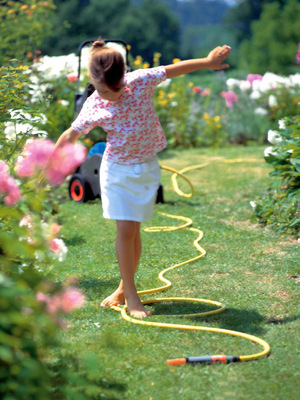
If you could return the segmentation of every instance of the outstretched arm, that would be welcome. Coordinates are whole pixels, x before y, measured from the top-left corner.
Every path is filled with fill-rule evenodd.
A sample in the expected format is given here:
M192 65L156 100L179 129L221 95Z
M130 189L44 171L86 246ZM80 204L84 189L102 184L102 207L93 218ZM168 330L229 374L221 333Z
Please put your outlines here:
M230 46L224 45L223 47L219 46L214 49L209 53L207 57L198 59L194 59L182 61L174 64L168 65L165 67L167 75L167 78L173 78L180 75L185 74L196 71L202 69L209 68L213 69L218 70L229 68L229 64L223 64L223 63L229 55L231 50Z
M56 143L56 146L59 147L69 142L74 144L76 141L76 140L82 135L77 132L71 127L64 132L61 135L58 139Z

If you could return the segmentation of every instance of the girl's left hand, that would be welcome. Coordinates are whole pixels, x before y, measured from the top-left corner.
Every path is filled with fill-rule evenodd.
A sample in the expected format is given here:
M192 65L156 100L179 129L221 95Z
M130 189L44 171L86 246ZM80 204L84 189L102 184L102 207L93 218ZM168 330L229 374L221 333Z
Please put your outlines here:
M220 46L217 47L210 52L207 57L211 65L210 67L216 70L219 70L229 68L229 64L223 64L223 63L230 54L231 50L230 46L224 45L222 47Z

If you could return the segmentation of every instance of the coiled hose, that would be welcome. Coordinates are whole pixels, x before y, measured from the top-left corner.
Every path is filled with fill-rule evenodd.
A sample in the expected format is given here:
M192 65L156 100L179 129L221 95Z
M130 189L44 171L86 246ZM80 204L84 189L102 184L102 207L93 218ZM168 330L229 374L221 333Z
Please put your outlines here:
M134 318L128 315L126 305L123 307L111 307L114 309L121 312L121 316L127 321L136 324L161 328L183 330L204 331L224 334L243 338L258 344L262 347L262 351L254 354L239 355L235 356L229 355L215 355L179 358L166 361L168 365L178 365L187 363L198 364L228 363L254 360L266 356L270 353L270 347L267 342L255 336L241 332L231 330L216 328L155 322L143 319ZM199 244L203 236L203 232L198 229L191 227L192 220L183 216L178 216L161 213L159 213L167 217L184 222L178 226L162 226L145 228L146 232L155 232L162 231L167 232L182 229L186 229L196 233L198 237L194 240L193 244L199 254L195 257L182 262L165 269L159 273L158 278L164 285L156 288L139 291L139 295L151 294L161 292L169 289L172 285L171 281L163 276L168 272L184 265L198 260L206 255L206 251ZM192 197L194 193L194 189L192 184L188 178L183 174L189 171L202 168L210 164L208 163L201 163L178 171L172 168L165 166L160 167L173 173L171 178L174 190L178 195L186 197ZM216 301L196 298L174 297L156 298L142 301L144 305L163 302L192 302L208 304L216 307L216 309L211 311L191 314L175 315L182 317L204 317L220 313L227 309L224 305ZM187 182L191 189L190 193L185 193L180 190L177 180L178 175ZM251 159L237 159L233 160L222 160L222 162L228 163L251 162L258 162L261 160Z

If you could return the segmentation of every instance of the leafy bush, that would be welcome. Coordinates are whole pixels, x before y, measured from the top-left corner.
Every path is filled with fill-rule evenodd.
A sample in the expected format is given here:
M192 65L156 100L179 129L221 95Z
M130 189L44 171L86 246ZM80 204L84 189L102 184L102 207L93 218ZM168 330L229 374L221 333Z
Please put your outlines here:
M300 75L296 74L288 77L279 76L269 72L263 75L249 74L246 79L238 79L230 78L225 82L228 89L236 94L237 100L231 108L228 108L226 115L226 124L230 143L245 143L253 141L260 143L265 143L267 138L265 132L273 128L277 127L278 120L286 116L293 116L299 114L299 99Z
M300 116L289 118L280 121L280 131L274 131L270 130L268 134L269 140L273 145L265 150L265 158L268 163L272 165L274 169L270 175L270 184L267 192L262 198L258 204L254 204L254 215L253 220L269 226L280 232L286 232L294 235L300 238Z
M262 11L259 19L252 22L250 39L244 41L241 45L239 53L239 64L246 68L261 73L270 70L276 73L290 73L297 68L295 65L295 57L297 49L297 43L299 39L298 16L300 12L300 5L298 0L289 0L287 1L258 2L263 6Z
M1 34L0 49L0 65L7 63L10 59L27 60L31 60L40 54L39 49L44 37L50 34L52 25L50 21L51 16L55 7L52 0L42 1L36 0L10 1L0 0L0 30Z
M51 386L53 382L50 372L46 365L42 360L42 352L44 348L53 344L54 333L57 328L57 324L44 313L44 308L41 303L36 300L34 293L28 287L24 287L24 280L16 282L12 280L0 273L0 328L1 332L0 341L0 391L2 400L11 399L51 399ZM42 284L42 276L36 272L31 271L30 275L26 275L37 284ZM40 339L37 341L37 334Z
M6 400L17 398L21 400L44 399L52 399L58 375L62 379L65 374L72 375L71 371L59 370L53 375L50 351L55 346L59 358L59 345L56 340L56 333L63 323L61 316L82 305L83 295L68 284L64 285L55 283L50 278L55 259L62 260L67 250L62 240L58 236L60 228L55 219L55 211L56 201L49 183L59 184L85 157L85 149L76 154L73 144L70 149L64 148L57 153L52 142L43 138L47 133L38 129L39 124L45 123L46 117L33 109L28 75L23 73L29 69L15 61L0 68L0 89L3 101L0 110L0 300L0 387L1 399ZM63 165L68 170L56 169L57 164ZM69 384L65 378L66 393Z
M155 100L156 109L168 140L169 145L175 147L179 145L187 147L192 146L222 146L230 143L235 144L262 143L266 141L266 131L272 128L283 115L294 116L299 112L299 93L300 79L298 74L288 77L283 77L267 72L264 76L249 74L246 79L223 79L223 90L213 90L209 87L195 86L191 80L194 76L174 78L171 83L163 83L157 90Z
M36 65L42 66L42 62L26 66L16 59L8 60L11 48L5 53L4 62L0 69L0 237L0 397L4 400L76 399L80 400L109 397L110 386L94 375L94 370L99 370L99 362L88 353L72 355L62 349L57 335L59 330L66 327L64 319L66 314L83 305L84 295L75 288L76 281L72 278L67 282L55 282L52 278L52 271L58 260L62 261L68 250L59 235L60 227L57 222L58 203L55 187L85 159L86 150L83 146L70 144L59 149L54 149L54 143L47 138L50 126L56 132L66 121L66 105L62 103L74 90L66 75L50 78L36 70ZM1 1L0 26L4 32L2 46L8 46L13 37L17 56L23 57L24 39L28 46L36 46L38 42L34 37L27 41L30 35L47 32L48 21L43 20L53 2L39 2L31 0L25 2ZM52 101L54 107L47 110Z

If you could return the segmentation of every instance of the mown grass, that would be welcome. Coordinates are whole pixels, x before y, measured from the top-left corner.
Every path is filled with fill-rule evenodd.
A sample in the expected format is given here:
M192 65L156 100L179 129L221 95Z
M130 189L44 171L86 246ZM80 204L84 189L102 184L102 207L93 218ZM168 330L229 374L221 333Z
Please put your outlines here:
M161 216L158 211L192 218L194 227L203 230L204 234L201 244L207 252L206 257L175 270L165 276L173 282L173 287L165 293L143 297L197 297L220 301L228 307L226 312L203 319L170 317L166 314L198 312L209 308L190 303L164 303L152 306L155 316L148 318L156 321L217 327L240 331L264 338L271 346L271 353L269 357L250 362L227 365L167 367L166 360L172 358L211 354L252 354L260 351L261 347L243 339L217 334L159 329L131 324L123 320L118 312L100 306L101 300L113 291L119 282L119 274L114 249L115 223L102 218L101 201L82 204L66 201L61 203L59 219L63 227L63 236L69 250L66 261L57 264L54 271L55 279L63 280L75 275L87 299L86 305L71 315L69 328L61 333L61 339L66 351L79 358L90 351L99 361L94 374L105 388L102 396L92 398L143 400L192 399L292 399L299 399L299 284L300 266L299 244L292 237L282 236L249 222L252 211L249 201L257 199L267 187L269 168L262 158L263 149L259 147L233 147L222 149L200 149L168 151L160 155L161 164L178 169L203 162L210 162L210 166L187 173L195 188L195 195L189 199L180 197L172 190L169 173L163 170L162 177L166 203L157 205L154 219L143 226L176 225L176 221ZM197 255L192 243L196 233L184 230L170 232L142 233L143 253L137 276L138 290L159 286L157 275L163 269ZM224 163L225 159L245 159L244 163ZM251 158L259 161L247 162Z

